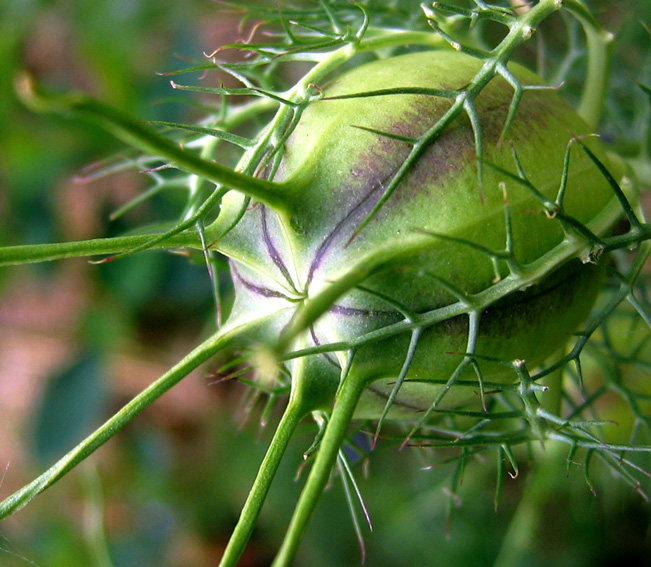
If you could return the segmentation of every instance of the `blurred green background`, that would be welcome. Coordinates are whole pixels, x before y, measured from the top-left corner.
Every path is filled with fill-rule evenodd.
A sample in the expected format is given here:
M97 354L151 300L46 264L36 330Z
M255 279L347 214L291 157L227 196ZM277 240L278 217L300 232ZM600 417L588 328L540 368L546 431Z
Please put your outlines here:
M140 175L132 171L81 185L72 179L88 165L122 150L116 141L93 128L59 117L32 115L16 101L11 84L17 69L28 69L46 84L64 89L79 88L141 119L192 119L194 108L174 102L168 79L155 74L180 67L238 36L238 19L208 0L0 0L0 245L76 239L110 235L164 215L169 203L155 200L111 224L107 215L147 185ZM211 288L205 268L182 257L159 253L146 253L97 267L82 260L0 270L0 494L4 497L27 482L198 343L213 318ZM85 464L0 526L0 565L57 567L216 566L268 442L275 419L265 428L258 427L256 412L242 425L244 386L211 383L210 371L220 365L217 361L186 379L118 435ZM603 471L594 470L596 496L591 493L578 466L566 477L564 455L546 451L542 468L532 475L524 461L517 479L507 479L499 508L494 510L495 465L478 461L468 468L459 497L448 494L453 466L421 470L438 459L430 455L390 448L371 459L367 477L361 465L356 472L375 531L363 527L368 566L578 566L645 565L651 556L650 507L641 496ZM323 499L295 564L316 567L359 565L362 557L341 485L335 482ZM314 433L308 426L292 445L241 566L269 565L302 484L294 479ZM609 28L620 33L615 44L618 94L632 90L650 41L640 21L650 22L651 2L590 3ZM606 133L615 138L634 134L639 124L624 130L617 106L607 122Z

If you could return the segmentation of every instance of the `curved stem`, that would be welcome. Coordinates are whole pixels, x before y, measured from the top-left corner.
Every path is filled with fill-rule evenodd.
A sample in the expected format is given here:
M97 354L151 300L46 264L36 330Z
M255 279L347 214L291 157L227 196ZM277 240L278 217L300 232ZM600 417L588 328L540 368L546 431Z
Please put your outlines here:
M277 428L263 461L258 469L258 473L241 512L238 522L233 532L218 567L231 567L235 566L252 534L258 517L287 446L298 424L305 414L299 403L294 403L290 401Z
M582 96L578 111L579 115L584 119L591 128L595 129L600 121L607 90L610 71L611 52L614 38L613 34L603 29L585 7L575 0L571 0L566 4L568 8L582 25L587 40L588 56L588 63Z
M37 112L73 112L77 115L90 118L111 134L125 143L148 154L164 158L180 169L197 175L215 183L237 190L262 202L279 213L283 213L287 205L287 186L237 172L213 161L206 160L129 118L118 111L95 100L81 93L65 94L59 95L41 92L29 75L23 74L16 79L16 91L25 105Z
M275 559L272 567L289 567L294 557L307 526L330 477L331 472L335 464L354 412L365 386L364 380L349 376L344 379L335 404L332 415L328 423L316 457L315 462L296 506L282 545Z

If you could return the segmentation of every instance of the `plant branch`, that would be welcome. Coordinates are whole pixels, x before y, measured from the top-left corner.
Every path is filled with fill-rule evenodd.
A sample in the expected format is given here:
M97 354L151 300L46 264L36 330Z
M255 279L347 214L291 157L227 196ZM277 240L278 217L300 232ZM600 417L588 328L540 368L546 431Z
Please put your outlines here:
M175 167L202 177L213 182L239 191L264 203L277 212L282 213L286 210L288 186L243 174L215 162L206 160L156 133L142 124L135 122L118 111L99 102L82 93L62 94L45 93L37 87L32 77L26 74L20 74L16 80L16 92L25 105L36 112L55 112L62 113L71 112L76 115L89 118L121 141L146 153L169 160Z
M271 441L267 452L260 466L255 480L240 514L237 524L230 538L218 567L234 567L237 563L247 544L255 527L257 520L282 458L298 424L305 414L300 403L294 403L290 401L277 428Z
M352 375L345 377L335 403L331 418L329 420L314 463L297 504L282 545L273 563L273 567L290 567L298 547L312 515L327 484L332 470L336 462L349 425L361 395L365 387L365 380L356 380Z
M236 338L241 337L268 323L269 317L257 319L215 334L193 350L157 380L139 394L45 472L0 503L0 519L5 518L22 508L38 495L54 484L111 438L137 416L141 412L200 365L219 351L230 345Z
M121 254L146 245L163 233L83 240L79 241L0 247L0 267L4 266L57 260L66 258ZM190 231L168 237L151 248L166 249L181 247L201 248L201 244L198 234Z
M584 119L591 128L595 129L599 123L608 87L608 80L611 68L610 64L612 48L614 38L613 34L603 29L595 19L581 3L576 0L566 0L566 7L577 19L583 28L587 41L588 62L581 101L578 110L579 115Z

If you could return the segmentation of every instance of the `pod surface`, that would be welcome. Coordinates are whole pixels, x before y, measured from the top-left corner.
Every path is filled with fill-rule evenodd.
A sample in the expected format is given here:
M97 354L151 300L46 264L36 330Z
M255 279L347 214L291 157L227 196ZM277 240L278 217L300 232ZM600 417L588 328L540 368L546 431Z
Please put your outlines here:
M260 204L251 208L225 241L233 250L237 299L234 315L285 308L310 298L358 268L367 274L361 285L340 296L307 332L312 344L347 341L405 318L405 313L423 313L458 301L440 281L471 295L483 291L509 270L482 251L457 241L463 239L495 251L506 248L506 208L510 214L514 256L521 265L534 261L560 243L564 236L559 221L545 215L542 203L530 190L488 164L494 164L516 174L520 165L529 183L548 199L555 200L560 187L566 149L573 136L591 133L576 113L552 89L526 89L503 141L501 137L514 89L501 77L493 78L472 103L477 118L474 127L465 111L456 116L431 140L404 174L400 172L414 145L407 139L419 139L435 125L454 104L454 98L432 94L389 94L332 99L384 89L417 88L460 92L479 72L482 62L466 55L447 51L427 51L388 58L361 65L322 87L324 98L309 105L284 147L283 159L274 178L292 187L288 216L281 217ZM564 343L588 313L602 281L591 266L572 265L528 292L489 309L481 316L476 353L508 360L519 357L535 365ZM429 404L439 385L424 393L422 382L447 380L468 347L468 317L463 316L436 324L423 333L407 381L397 403L413 409ZM589 158L577 148L571 154L563 209L580 223L588 223L610 200L613 192ZM410 332L357 350L350 371L367 379L378 399L384 399L404 361ZM357 230L398 174L400 182L379 211L362 230ZM516 64L509 69L524 86L541 86L541 79ZM514 379L513 371L494 365L486 370L488 378ZM348 352L327 355L331 366L347 366ZM605 153L597 140L588 140L591 149L606 163ZM480 177L475 140L481 139L483 168Z

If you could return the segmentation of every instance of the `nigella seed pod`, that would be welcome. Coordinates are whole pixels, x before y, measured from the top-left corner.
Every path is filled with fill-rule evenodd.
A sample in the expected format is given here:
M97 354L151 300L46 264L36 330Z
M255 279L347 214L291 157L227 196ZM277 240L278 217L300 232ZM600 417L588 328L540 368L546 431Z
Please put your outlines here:
M443 119L481 67L481 61L457 52L429 51L378 60L353 69L322 88L325 97L310 104L283 149L283 159L273 179L292 187L287 216L278 215L260 204L250 209L223 243L239 251L233 267L237 292L235 318L272 310L285 311L285 323L298 306L341 280L352 279L356 282L335 298L305 332L307 344L317 345L351 342L363 335L468 299L469 304L504 277L517 281L517 275L561 243L567 232L549 208L559 194L565 156L572 137L591 133L576 113L552 89L536 88L525 91L506 133L504 129L514 93L512 87L501 77L494 78L466 108L423 144L422 139ZM514 371L500 362L518 358L535 366L560 347L588 314L602 281L596 268L574 260L501 299L423 327L410 357L404 383L394 400L391 415L408 417L431 405L468 352L498 362L479 361L480 374L487 380L514 380ZM331 392L343 369L367 382L368 390L356 413L361 417L378 417L405 365L413 328L353 349L317 355L327 362L319 366L324 390ZM561 205L563 214L582 224L590 223L613 197L611 188L587 155L578 148L571 153ZM540 78L515 64L509 69L523 85L541 86ZM446 404L457 404L469 398L470 389L452 388L445 395ZM469 365L456 379L477 381L475 365ZM586 142L600 160L608 161L598 140ZM491 254L508 250L510 257Z
M571 463L583 452L586 481L593 456L641 493L639 458L651 448L642 444L644 390L635 376L647 366L649 310L643 268L651 253L650 233L638 190L647 181L645 152L627 161L609 154L593 132L606 99L610 36L580 2L545 0L510 9L477 2L473 9L435 3L413 11L396 2L341 2L325 0L304 6L250 6L244 20L254 22L250 39L215 50L211 63L174 71L170 75L222 69L242 82L236 88L172 84L174 88L219 96L219 106L197 125L158 121L145 125L81 93L56 94L42 89L24 72L15 81L17 96L34 111L66 113L92 121L141 152L99 174L136 166L154 178L152 187L120 210L120 214L155 195L156 202L181 188L184 201L177 220L123 235L72 242L0 247L0 266L92 255L104 262L155 248L201 254L213 283L217 316L212 333L33 481L0 502L0 520L10 515L55 483L195 369L210 361L218 375L253 385L247 415L265 398L260 423L265 427L282 397L283 410L219 565L236 567L255 529L275 477L286 474L282 462L304 469L289 445L306 420L314 421L313 439L296 438L305 461L304 484L272 566L294 565L301 539L334 473L341 475L356 534L362 539L358 502L364 490L356 485L352 465L381 450L414 445L433 451L452 447L452 456L435 462L457 462L451 490L458 490L468 463L487 450L497 456L497 504L508 465L517 473L520 455L552 464L560 454L554 449L543 456L532 447L567 444ZM536 75L511 62L519 48L545 22L561 8L571 42L553 71L579 77L577 21L585 33L585 76L577 113ZM625 439L604 434L618 395L625 403L629 423ZM222 50L242 50L243 57L232 63L219 63ZM644 122L642 110L620 114ZM539 43L536 55L547 56L549 51Z

